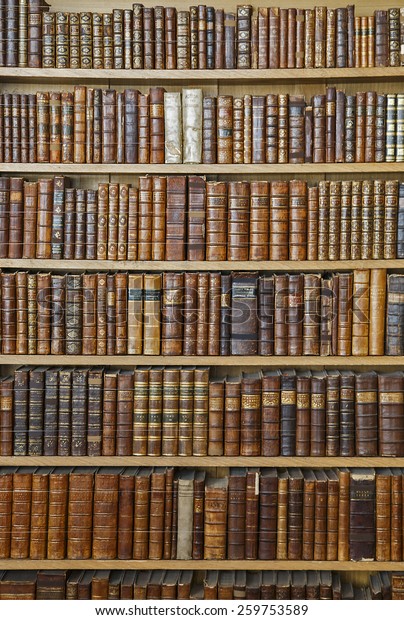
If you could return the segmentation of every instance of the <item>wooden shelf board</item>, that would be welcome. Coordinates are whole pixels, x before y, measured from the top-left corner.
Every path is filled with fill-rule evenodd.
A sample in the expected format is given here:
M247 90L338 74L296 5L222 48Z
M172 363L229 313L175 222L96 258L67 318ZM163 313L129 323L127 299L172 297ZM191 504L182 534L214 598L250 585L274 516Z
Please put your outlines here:
M270 271L320 271L337 269L338 270L364 268L404 269L404 259L384 260L352 260L330 261L191 261L122 261L100 260L55 260L33 259L0 259L0 268L35 269L79 271L83 270L96 271L100 270L139 271L165 271L169 270L190 271L242 270L247 271L265 270Z
M309 368L350 367L370 367L374 368L383 367L404 367L404 356L377 356L357 357L331 356L327 357L315 356L181 356L124 355L102 356L66 355L0 355L0 364L5 365L27 364L60 365L77 365L81 366L98 365L123 366L130 367L136 365L161 365L226 366L243 367L247 366L268 367L305 367Z
M78 569L167 569L212 570L323 570L356 571L393 571L403 570L403 562L374 562L327 561L257 560L253 561L243 560L224 560L220 561L212 560L95 560L73 560L66 559L62 560L0 560L0 570L21 570Z
M392 457L244 457L240 456L230 457L219 456L191 457L121 456L102 456L98 457L78 456L18 456L14 457L0 457L0 466L103 466L116 467L142 466L207 467L296 467L313 468L336 467L404 467L404 458Z
M92 69L18 68L4 68L0 68L0 77L11 82L29 79L37 81L65 80L70 81L85 80L98 81L111 81L115 80L127 82L140 81L152 81L165 82L180 81L184 83L205 81L248 82L270 83L280 81L325 81L329 79L344 82L354 80L401 80L404 76L404 67L343 68L289 69L236 69L228 70L224 69L208 70L142 70Z
M343 174L366 173L370 174L393 173L404 173L404 163L384 163L350 164L346 163L334 164L204 164L74 164L0 163L0 173L19 173L23 174L34 173L40 174L47 173L60 173L64 174L73 173L81 175L88 174L154 174L236 174L240 175L253 174L320 174Z

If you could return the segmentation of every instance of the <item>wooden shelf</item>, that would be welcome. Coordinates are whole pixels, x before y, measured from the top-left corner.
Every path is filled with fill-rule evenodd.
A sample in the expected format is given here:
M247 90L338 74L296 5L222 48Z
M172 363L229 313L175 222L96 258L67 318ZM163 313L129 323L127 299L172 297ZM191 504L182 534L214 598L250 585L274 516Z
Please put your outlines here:
M153 560L76 560L65 559L61 560L0 560L0 570L53 570L58 569L62 570L81 569L126 569L147 569L151 570L158 569L207 570L327 570L350 571L403 571L403 562L388 562L366 561L361 562L341 561L325 561L265 560Z
M316 368L345 367L353 368L370 367L374 369L388 367L395 368L404 366L404 356L378 356L356 357L332 356L326 357L314 356L177 356L120 355L108 356L59 355L0 355L0 365L28 364L47 365L73 365L77 366L100 365L120 366L131 367L135 365L163 365L170 366L175 365L244 367L248 366L267 367L291 367Z
M210 174L214 175L227 174L247 175L258 174L286 174L291 175L322 174L348 174L365 173L373 175L378 175L384 173L404 173L404 162L398 163L388 163L384 162L361 164L357 163L323 164L193 164L89 164L9 163L0 163L0 173L19 173L23 174L34 173L41 174L45 173L74 174L82 175L89 174L160 174Z
M34 269L81 271L85 270L90 271L109 270L124 271L165 271L169 270L186 272L193 271L215 271L219 270L230 271L288 271L321 271L366 268L382 268L392 270L399 270L404 269L404 259L384 260L352 260L330 261L122 261L100 260L56 260L34 259L0 259L0 268Z
M94 82L98 81L149 82L166 82L179 81L183 83L212 82L218 81L238 83L242 82L247 83L252 82L269 83L291 81L299 81L320 82L330 80L341 82L354 81L370 81L379 80L398 81L404 79L404 67L343 68L289 69L237 69L227 70L223 69L209 70L136 70L96 69L64 69L6 68L2 67L0 71L0 78L8 82L17 82L26 80L47 82L56 81L67 81L88 80Z
M292 467L313 468L336 467L371 467L375 468L388 467L404 467L404 458L392 457L244 457L240 456L230 457L221 456L217 457L208 456L204 457L124 456L101 456L97 457L81 456L15 456L13 457L0 457L0 466L10 467L15 466L90 466L127 467L133 466L214 467Z

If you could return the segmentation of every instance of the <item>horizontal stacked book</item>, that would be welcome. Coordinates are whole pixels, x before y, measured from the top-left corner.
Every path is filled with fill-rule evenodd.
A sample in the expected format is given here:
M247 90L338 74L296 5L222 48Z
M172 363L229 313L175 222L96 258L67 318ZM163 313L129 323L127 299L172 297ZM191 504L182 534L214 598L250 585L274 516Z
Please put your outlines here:
M250 5L239 5L232 10L203 5L193 6L186 10L160 6L146 7L139 3L132 4L132 9L115 9L111 12L49 12L50 7L45 0L9 0L3 9L0 34L2 40L0 66L17 67L124 69L209 69L373 67L398 66L403 65L403 56L400 50L403 40L402 25L404 21L403 8L378 9L369 16L355 15L355 6L329 8L322 6L306 9L267 7L254 8Z
M404 355L404 309L403 296L404 276L399 274L386 275L385 269L358 269L348 273L260 275L256 272L144 273L78 273L61 275L52 273L4 272L0 274L1 311L0 320L1 350L3 355L127 355L223 355L341 356Z
M0 163L47 163L160 164L165 163L204 164L271 164L404 162L404 94L386 94L370 91L348 95L332 86L308 99L304 95L275 94L234 96L230 95L204 96L201 89L184 89L180 92L167 92L161 87L152 87L146 95L130 88L123 91L75 86L71 92L38 92L34 94L4 93L0 95Z
M185 600L304 600L387 600L400 598L398 586L402 583L402 574L382 572L370 574L367 585L357 587L337 572L325 571L240 571L228 570L222 571L208 570L199 574L191 570L73 570L42 570L40 571L3 571L0 577L0 600L20 599L31 600L77 600L162 600L169 599Z
M126 183L99 183L97 189L72 188L72 179L61 176L27 181L20 177L0 177L0 258L23 258L83 260L131 260L246 261L388 259L404 258L404 184L394 179L385 180L321 181L311 184L301 180L279 181L211 181L201 176L179 176L140 176L136 186Z
M24 366L0 380L0 456L229 456L283 456L404 457L404 375L402 371L388 373L340 371L270 370L217 379L208 367L157 367L140 366L131 371L99 368L68 368Z
M403 561L402 493L403 469L320 469L230 468L228 475L216 479L203 470L162 467L118 468L98 467L5 467L0 469L1 509L0 534L2 559L29 559L168 560L251 560L378 561Z

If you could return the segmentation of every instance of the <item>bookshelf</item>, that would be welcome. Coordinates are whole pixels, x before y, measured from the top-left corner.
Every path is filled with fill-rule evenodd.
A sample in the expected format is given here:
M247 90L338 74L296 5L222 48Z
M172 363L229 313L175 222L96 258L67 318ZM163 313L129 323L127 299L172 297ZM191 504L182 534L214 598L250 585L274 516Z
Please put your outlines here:
M288 92L310 96L318 90L318 82L324 87L337 84L351 94L359 90L379 89L389 94L400 90L404 74L404 67L377 68L241 70L149 70L125 70L0 68L0 91L35 92L39 89L57 89L73 83L106 88L117 86L145 89L151 84L163 84L168 91L176 91L191 83L213 96L223 94L242 95L247 85L251 85L249 92L256 94ZM361 175L365 178L378 176L386 178L404 173L404 162L396 163L338 164L275 164L187 165L149 164L143 165L121 164L0 164L0 175L68 174L87 183L118 182L129 175L160 174L204 174L217 178L227 174L240 179L250 174L260 178L283 175L292 178L296 175L303 175L309 179L343 179L350 175ZM374 369L403 369L404 357L262 357L234 356L230 357L196 356L35 356L0 355L0 364L4 369L24 363L44 365L77 366L99 365L131 367L137 364L158 365L196 364L212 366L231 373L247 367L257 368L286 367L321 369L325 368ZM57 271L107 270L122 271L207 271L218 270L315 272L360 268L384 268L392 272L404 272L403 260L291 261L208 261L204 262L162 261L133 262L128 261L9 259L0 259L0 268ZM265 466L282 467L404 467L404 459L383 457L126 457L30 457L0 457L0 466L31 465L129 466L149 465L214 468L218 475L224 475L229 467ZM338 570L352 572L357 583L363 582L371 570L403 570L402 562L302 561L256 561L110 560L1 560L0 569L151 569L304 570ZM52 10L108 11L112 8L109 0L67 0L52 0ZM376 6L367 0L357 0L356 7L363 14L371 14ZM313 0L294 0L293 7L315 6ZM234 9L236 3L231 0L223 0L220 4L223 8ZM129 8L133 4L127 0L113 2L120 8ZM175 0L177 8L189 8L188 0ZM383 3L383 8L395 7L397 2L389 0ZM254 6L274 4L269 2L253 2ZM338 1L326 3L333 6L346 4ZM144 0L145 6L154 6L154 2Z

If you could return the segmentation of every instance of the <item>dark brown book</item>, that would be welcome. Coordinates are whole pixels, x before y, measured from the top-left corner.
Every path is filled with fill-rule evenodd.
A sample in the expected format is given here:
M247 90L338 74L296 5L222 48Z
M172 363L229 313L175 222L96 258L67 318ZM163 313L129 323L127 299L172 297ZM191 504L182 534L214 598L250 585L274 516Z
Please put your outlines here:
M204 535L204 496L206 472L204 471L197 471L194 478L193 517L193 529L192 552L192 558L195 560L203 559Z
M204 532L204 559L224 559L226 554L227 507L228 479L224 478L218 479L208 478L205 485L205 509Z
M166 260L185 260L185 249L186 229L185 210L184 205L186 204L187 178L183 176L177 177L167 177L167 196L166 219Z
M236 355L255 355L258 351L258 318L257 297L258 277L256 273L247 274L237 273L232 276L232 304L231 327L231 354Z
M374 470L370 469L361 470L352 469L350 479L350 509L349 532L349 556L352 561L375 560L375 554L376 532L375 525L375 503L376 495L375 474Z
M402 452L401 443L400 439L403 431L402 424L401 405L400 405L403 394L403 377L401 372L396 373L380 374L378 378L378 432L379 436L378 449L379 456L400 456Z

